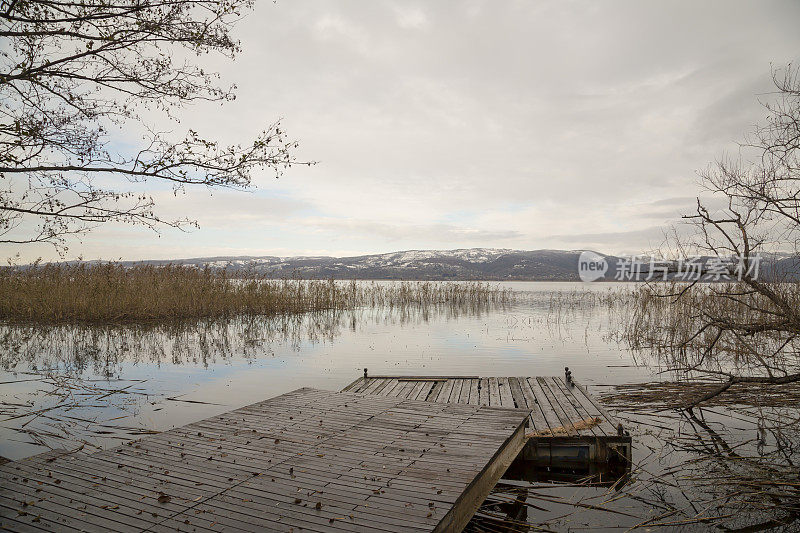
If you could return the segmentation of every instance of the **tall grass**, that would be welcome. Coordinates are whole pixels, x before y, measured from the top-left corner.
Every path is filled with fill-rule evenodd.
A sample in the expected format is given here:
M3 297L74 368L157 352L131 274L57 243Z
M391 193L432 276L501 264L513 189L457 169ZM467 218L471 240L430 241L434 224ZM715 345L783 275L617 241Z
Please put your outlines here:
M621 310L617 336L632 349L642 353L650 353L669 369L679 371L678 377L685 378L699 375L731 372L742 375L791 373L800 367L800 342L796 334L787 330L776 331L764 326L781 321L783 311L767 298L738 283L716 283L690 286L679 284L647 284L631 292L618 294L611 304ZM772 283L769 289L780 295L795 308L800 308L800 283Z
M509 302L512 291L477 282L396 282L392 283L338 282L331 280L273 280L254 274L233 279L221 271L176 265L162 266L143 265L128 267L112 263L100 264L50 264L25 268L8 268L0 271L0 320L8 322L93 322L106 323L228 317L242 315L265 315L294 314L312 311L353 309L360 306L459 305L478 305Z

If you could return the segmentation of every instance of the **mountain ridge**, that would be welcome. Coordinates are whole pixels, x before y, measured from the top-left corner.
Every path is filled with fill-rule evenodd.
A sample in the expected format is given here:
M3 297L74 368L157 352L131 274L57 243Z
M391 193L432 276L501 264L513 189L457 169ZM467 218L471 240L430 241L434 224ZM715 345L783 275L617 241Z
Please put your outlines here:
M122 261L123 265L144 264L175 264L222 269L230 272L247 271L279 277L300 277L314 279L408 279L431 280L467 280L568 281L579 280L577 267L579 254L584 250L518 250L503 248L460 248L447 250L403 250L395 252L342 257L326 256L213 256L166 260Z
M589 250L560 250L554 249L520 250L501 248L459 248L447 250L405 250L387 253L340 257L330 256L213 256L182 259L130 261L120 261L125 266L140 264L160 265L175 264L204 268L221 269L234 275L247 272L276 278L339 279L437 280L530 281L580 281L578 263L581 252L592 251L607 261L608 268L601 280L616 281L620 257ZM763 261L762 274L768 279L800 280L800 258L792 254L773 254ZM669 270L672 277L678 267L672 261ZM644 262L642 270L646 275L648 263ZM703 263L711 258L705 257Z

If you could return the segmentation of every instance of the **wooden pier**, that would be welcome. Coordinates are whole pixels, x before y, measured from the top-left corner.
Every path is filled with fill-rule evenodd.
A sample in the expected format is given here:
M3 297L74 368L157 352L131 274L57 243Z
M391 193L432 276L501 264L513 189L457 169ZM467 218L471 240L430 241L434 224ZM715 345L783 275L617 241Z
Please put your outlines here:
M487 381L484 394L477 389L478 378L438 381L369 378L350 387L359 393L303 389L98 453L52 452L0 466L0 529L29 532L56 531L199 531L297 531L332 532L357 531L460 531L523 447L527 422L542 420L552 430L557 420L529 416L526 398L543 392L514 381ZM514 398L525 400L524 411L515 408Z
M385 397L405 398L430 402L524 409L531 411L524 458L547 468L579 470L594 473L611 464L616 471L629 467L631 456L631 438L624 429L588 392L585 387L574 381L570 372L567 368L564 377L490 377L468 376L368 376L367 372L342 390L350 392Z

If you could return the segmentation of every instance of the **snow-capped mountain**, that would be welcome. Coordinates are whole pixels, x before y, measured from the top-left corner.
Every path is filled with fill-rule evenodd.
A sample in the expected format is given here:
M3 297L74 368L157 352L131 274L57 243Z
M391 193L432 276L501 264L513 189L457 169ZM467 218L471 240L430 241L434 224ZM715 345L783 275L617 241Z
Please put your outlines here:
M288 257L266 256L209 257L201 258L134 262L122 262L128 266L136 263L157 264L181 264L204 268L223 269L231 273L245 275L249 272L278 278L293 277L312 279L385 279L428 280L508 280L531 281L579 281L578 259L583 250L523 250L480 248L447 250L411 250L388 253L348 257L304 256ZM800 258L792 254L769 254L761 263L761 275L766 279L800 280ZM601 254L609 266L602 279L617 280L620 263L627 259ZM680 268L675 262L667 262L669 275L672 279ZM645 260L640 269L646 278L649 266ZM700 257L702 262L709 261L709 257Z
M577 261L581 251L543 250L528 251L505 249L481 248L448 250L411 250L388 253L348 257L285 257L267 256L213 257L163 261L145 261L151 264L173 263L224 269L229 271L246 270L281 277L360 279L485 280L578 280Z

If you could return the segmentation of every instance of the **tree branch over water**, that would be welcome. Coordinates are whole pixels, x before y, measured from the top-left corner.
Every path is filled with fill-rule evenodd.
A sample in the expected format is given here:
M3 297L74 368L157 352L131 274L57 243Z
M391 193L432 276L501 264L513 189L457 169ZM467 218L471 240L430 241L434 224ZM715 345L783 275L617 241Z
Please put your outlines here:
M703 187L711 195L697 201L696 212L683 218L696 230L688 239L675 230L671 245L681 252L721 258L735 258L736 262L727 263L729 277L739 282L669 287L649 286L641 292L640 310L629 333L656 348L671 353L670 369L689 377L699 374L720 380L720 385L686 403L684 407L694 407L727 391L735 384L782 385L800 381L799 347L796 342L800 331L800 290L795 273L800 262L800 75L797 67L791 65L773 71L773 81L777 90L764 105L767 112L766 121L747 136L737 157L725 156L700 174ZM759 262L762 256L769 257L770 272L759 271Z

